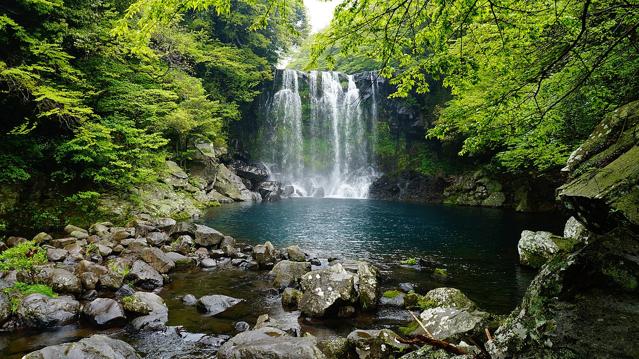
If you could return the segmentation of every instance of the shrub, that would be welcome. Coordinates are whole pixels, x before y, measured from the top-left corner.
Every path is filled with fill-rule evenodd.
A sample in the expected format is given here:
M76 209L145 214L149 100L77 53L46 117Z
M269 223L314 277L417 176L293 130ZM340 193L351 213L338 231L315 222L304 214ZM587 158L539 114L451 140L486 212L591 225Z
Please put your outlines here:
M37 245L32 241L26 241L26 242L19 244L0 253L0 271L7 271L14 270L31 272L35 266L47 263L47 254L45 249Z

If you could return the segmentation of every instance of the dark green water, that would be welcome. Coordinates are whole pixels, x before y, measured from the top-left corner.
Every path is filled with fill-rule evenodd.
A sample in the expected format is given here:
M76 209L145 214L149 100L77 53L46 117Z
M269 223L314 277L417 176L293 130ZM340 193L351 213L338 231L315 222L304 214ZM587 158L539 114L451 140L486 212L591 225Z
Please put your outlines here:
M486 310L505 313L513 309L520 300L534 273L518 265L517 243L522 229L560 231L565 219L560 216L544 214L524 214L506 210L368 200L334 199L315 199L306 198L285 200L273 203L228 205L210 210L203 222L238 239L252 244L271 241L277 248L295 244L319 258L333 257L370 260L382 266L387 272L386 286L405 281L416 283L422 291L445 285L459 288ZM446 283L434 281L425 273L396 266L399 261L410 257L427 257L436 261L449 272L450 278Z

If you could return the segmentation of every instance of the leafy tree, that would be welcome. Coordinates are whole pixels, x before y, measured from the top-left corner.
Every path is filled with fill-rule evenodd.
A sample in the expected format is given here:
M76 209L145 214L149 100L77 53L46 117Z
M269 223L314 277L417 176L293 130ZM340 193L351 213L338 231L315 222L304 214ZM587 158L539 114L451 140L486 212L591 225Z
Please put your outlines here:
M446 85L452 89L454 97L442 111L435 128L429 131L429 136L443 140L463 139L462 155L494 154L497 162L507 170L516 171L530 170L541 171L556 168L564 163L568 155L591 130L604 113L635 98L639 87L639 48L637 44L637 29L639 25L639 5L636 1L588 0L584 1L462 0L447 1L381 0L362 1L346 0L338 8L329 30L319 35L312 54L315 59L336 57L332 51L337 47L341 56L361 52L361 43L376 49L375 59L381 63L381 72L398 87L394 96L403 97L413 92L427 93L429 76L442 76Z

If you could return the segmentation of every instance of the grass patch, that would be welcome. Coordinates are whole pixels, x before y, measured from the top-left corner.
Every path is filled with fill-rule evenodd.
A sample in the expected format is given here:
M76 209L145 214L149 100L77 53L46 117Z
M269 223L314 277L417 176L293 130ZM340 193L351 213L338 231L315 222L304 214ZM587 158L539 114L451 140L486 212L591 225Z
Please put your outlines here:
M400 291L396 290L388 290L383 293L383 297L388 298L394 298L400 296L402 293Z
M34 241L26 241L26 242L19 244L0 253L0 271L9 271L13 270L31 272L35 266L47 263L47 253L45 249L35 244Z
M11 311L16 312L23 298L29 295L34 294L41 294L49 297L54 298L58 296L51 287L43 284L29 284L21 282L16 282L10 287L4 288L2 291L10 298L11 304Z
M418 261L417 258L411 257L413 258L408 258L399 262L403 265L417 265Z

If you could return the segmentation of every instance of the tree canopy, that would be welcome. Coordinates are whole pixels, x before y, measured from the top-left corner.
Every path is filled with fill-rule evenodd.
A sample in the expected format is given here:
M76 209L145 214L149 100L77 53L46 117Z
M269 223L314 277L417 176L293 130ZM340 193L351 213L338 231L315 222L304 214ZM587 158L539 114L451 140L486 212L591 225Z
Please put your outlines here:
M569 154L591 130L604 113L637 97L639 86L639 48L637 38L639 22L639 3L635 1L591 0L582 1L466 0L441 1L387 0L346 0L339 5L329 29L317 36L312 53L312 60L334 61L337 56L365 53L380 63L380 72L398 86L394 96L404 97L414 93L427 93L430 76L442 78L455 97L441 109L436 126L427 135L441 140L463 140L461 155L492 154L499 165L510 171L543 171L561 166Z

